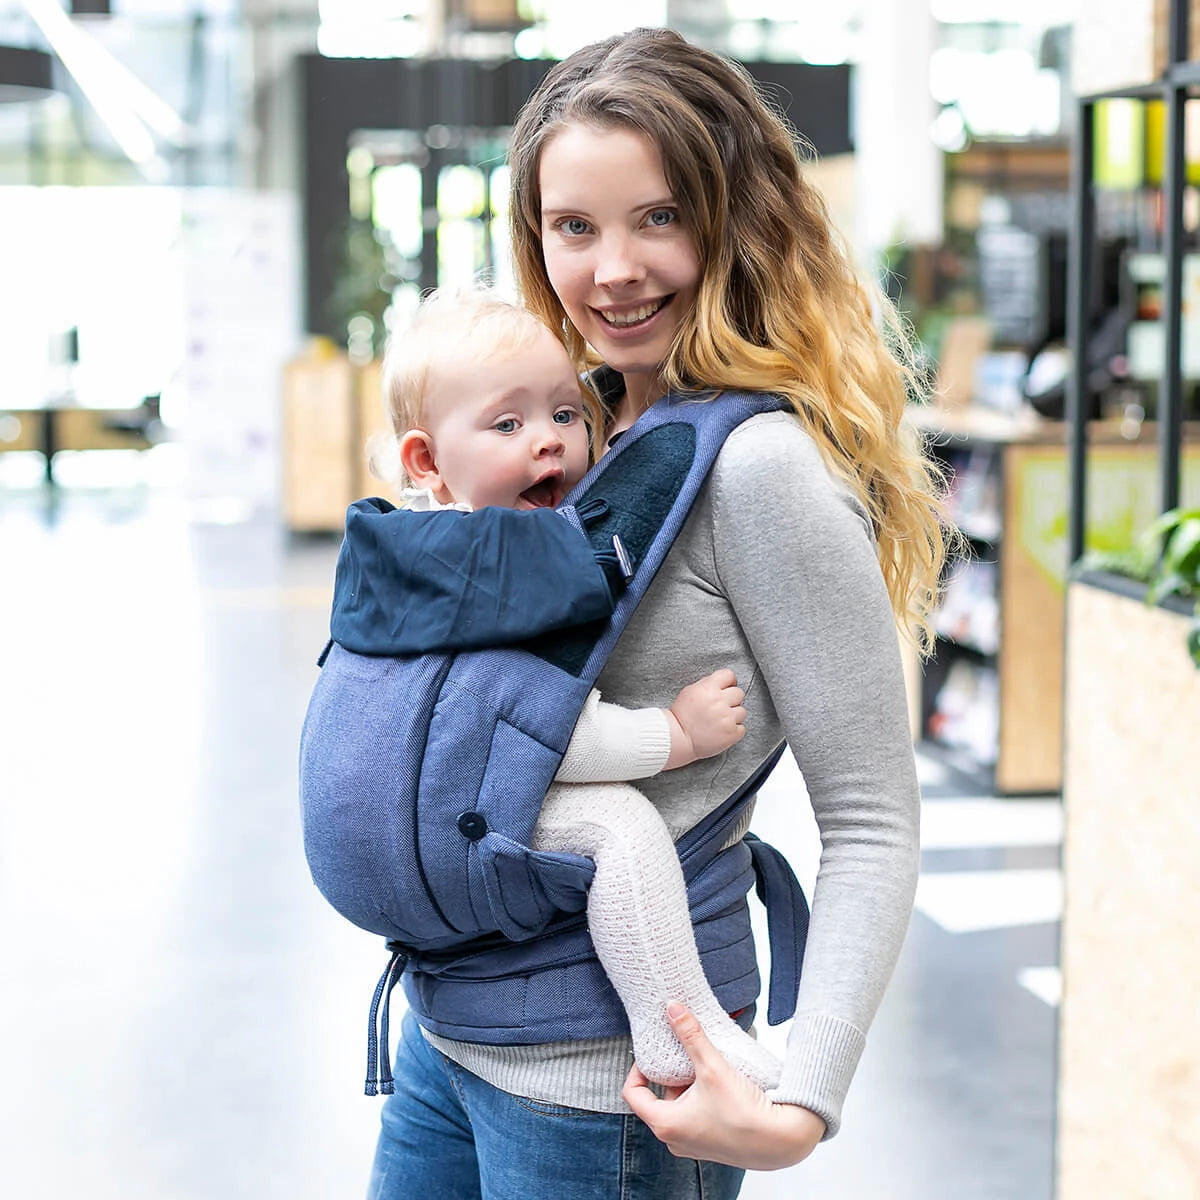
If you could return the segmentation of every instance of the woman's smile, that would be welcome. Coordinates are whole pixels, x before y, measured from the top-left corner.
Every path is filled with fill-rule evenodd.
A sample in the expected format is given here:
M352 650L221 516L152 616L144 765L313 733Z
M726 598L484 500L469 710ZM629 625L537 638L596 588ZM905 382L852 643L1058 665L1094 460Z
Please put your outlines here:
M598 309L600 315L611 327L622 328L644 327L649 320L660 312L672 297L667 297L640 304L634 308L622 311Z
M636 340L653 335L660 324L671 320L674 311L671 307L672 295L660 299L643 303L631 308L618 310L611 308L594 310L604 322L607 327L609 337L623 342Z

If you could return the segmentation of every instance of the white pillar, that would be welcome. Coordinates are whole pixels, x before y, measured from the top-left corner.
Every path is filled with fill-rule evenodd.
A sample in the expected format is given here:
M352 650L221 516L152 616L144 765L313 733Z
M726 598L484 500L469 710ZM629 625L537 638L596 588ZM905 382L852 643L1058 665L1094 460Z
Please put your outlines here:
M930 139L930 128L937 111L929 87L929 62L934 47L935 25L928 0L862 0L862 49L856 74L854 126L859 205L858 249L867 261L897 239L914 244L936 244L942 241L943 182L941 152Z
M279 0L243 0L243 16L252 23L242 86L247 88L250 122L240 130L241 150L246 163L246 177L255 187L300 190L302 179L297 125L300 118L296 55L315 52L319 0L292 0L285 20L275 20ZM301 18L311 15L311 24Z

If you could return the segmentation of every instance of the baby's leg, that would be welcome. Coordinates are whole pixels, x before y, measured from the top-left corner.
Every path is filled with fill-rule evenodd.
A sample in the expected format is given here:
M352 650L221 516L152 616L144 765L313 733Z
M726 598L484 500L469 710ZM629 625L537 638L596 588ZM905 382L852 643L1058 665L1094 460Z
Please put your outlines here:
M630 1017L636 1063L649 1080L666 1084L683 1084L695 1078L691 1062L670 1028L664 1010L673 1000L685 1004L694 1012L713 1044L735 1068L765 1090L778 1085L780 1063L726 1014L706 981L694 940L682 871L675 848L660 814L640 792L624 784L558 784L550 788L533 839L534 848L588 855L597 867L588 900L589 929L599 958Z

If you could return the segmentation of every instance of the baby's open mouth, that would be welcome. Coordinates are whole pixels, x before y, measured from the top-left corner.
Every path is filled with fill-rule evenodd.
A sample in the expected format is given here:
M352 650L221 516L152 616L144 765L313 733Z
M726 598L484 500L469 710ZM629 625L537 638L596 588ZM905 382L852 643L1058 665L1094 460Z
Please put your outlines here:
M528 489L521 493L521 498L535 507L554 507L561 498L561 476L550 476L540 481Z

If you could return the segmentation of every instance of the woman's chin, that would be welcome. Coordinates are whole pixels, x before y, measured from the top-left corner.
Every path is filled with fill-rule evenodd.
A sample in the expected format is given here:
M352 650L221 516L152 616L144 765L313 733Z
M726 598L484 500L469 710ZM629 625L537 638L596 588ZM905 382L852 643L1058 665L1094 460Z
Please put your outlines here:
M658 373L666 356L668 347L637 347L624 343L615 343L610 339L599 337L595 341L588 343L598 356L611 368L626 377L633 376L649 377Z

